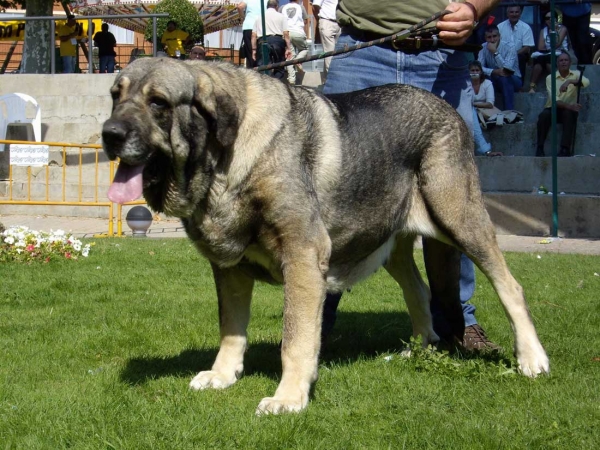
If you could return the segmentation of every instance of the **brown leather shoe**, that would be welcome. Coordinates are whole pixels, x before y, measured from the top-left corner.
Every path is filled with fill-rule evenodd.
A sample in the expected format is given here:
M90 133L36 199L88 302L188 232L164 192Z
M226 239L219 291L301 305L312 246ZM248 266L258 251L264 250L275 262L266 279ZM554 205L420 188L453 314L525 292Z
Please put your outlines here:
M471 326L467 326L465 329L462 345L466 351L475 352L498 352L503 351L501 347L490 341L487 337L485 332L480 325L476 324Z

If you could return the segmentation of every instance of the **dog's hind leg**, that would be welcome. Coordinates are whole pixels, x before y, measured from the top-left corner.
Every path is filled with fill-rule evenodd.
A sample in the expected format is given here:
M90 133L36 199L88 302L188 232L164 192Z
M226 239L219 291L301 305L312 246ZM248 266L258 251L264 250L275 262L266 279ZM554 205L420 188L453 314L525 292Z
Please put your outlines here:
M397 235L395 243L395 247L390 255L385 267L388 272L398 283L402 289L403 293L409 312L413 328L413 337L422 336L422 343L424 347L438 342L439 338L433 329L431 312L430 311L430 293L428 287L424 282L414 261L413 252L415 235L403 236Z
M247 343L246 331L250 316L250 306L254 280L235 267L222 269L213 264L212 268L216 285L219 305L219 319L221 339L219 351L211 370L198 373L190 383L190 387L195 390L200 390L209 388L222 389L234 384L243 372L243 359Z
M515 351L520 371L525 375L533 377L540 373L549 372L549 360L539 340L526 304L522 288L510 273L496 240L494 227L485 208L479 184L476 167L472 158L465 160L467 154L461 154L456 160L436 161L434 156L421 174L420 189L431 217L443 234L439 236L429 236L449 241L468 256L483 272L488 278L498 294L515 335Z
M540 342L524 297L523 289L510 272L493 234L486 240L481 233L477 237L468 235L465 241L461 235L459 243L464 249L465 253L473 260L489 279L498 294L515 335L515 352L520 372L529 377L534 377L539 374L549 372L549 360ZM488 222L487 226L493 231L493 227L485 210L484 212Z

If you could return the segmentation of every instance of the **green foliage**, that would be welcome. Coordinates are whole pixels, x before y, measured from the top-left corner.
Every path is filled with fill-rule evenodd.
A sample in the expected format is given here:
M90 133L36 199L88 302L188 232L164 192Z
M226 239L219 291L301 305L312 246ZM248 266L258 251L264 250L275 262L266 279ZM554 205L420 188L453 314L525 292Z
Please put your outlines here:
M203 23L197 9L191 3L186 0L164 0L158 4L152 13L169 13L169 17L163 18L158 18L157 23L157 32L158 42L160 42L160 38L166 29L168 21L172 20L176 22L179 29L189 33L195 43L204 43L204 32ZM153 35L152 22L153 21L149 20L145 32L145 39L151 43Z

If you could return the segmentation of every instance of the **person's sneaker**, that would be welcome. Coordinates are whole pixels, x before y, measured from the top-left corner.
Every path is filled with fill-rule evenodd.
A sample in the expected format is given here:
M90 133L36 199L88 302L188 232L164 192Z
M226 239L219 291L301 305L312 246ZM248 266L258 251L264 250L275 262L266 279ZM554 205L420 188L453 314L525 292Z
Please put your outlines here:
M502 351L502 348L488 339L485 332L480 325L477 324L465 327L465 329L462 346L466 351L473 352L498 352Z

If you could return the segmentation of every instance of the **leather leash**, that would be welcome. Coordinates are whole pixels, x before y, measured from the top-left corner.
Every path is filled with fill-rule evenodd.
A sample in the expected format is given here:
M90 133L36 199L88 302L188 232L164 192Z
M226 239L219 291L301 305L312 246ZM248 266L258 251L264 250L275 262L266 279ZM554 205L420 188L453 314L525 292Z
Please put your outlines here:
M346 45L343 49L340 49L308 56L300 59L294 59L267 65L259 66L253 69L261 72L277 68L285 67L291 65L295 65L345 53L375 45L381 45L390 42L397 42L407 38L414 34L428 24L446 15L451 13L451 11L445 10L436 13L428 18L421 21L401 32L383 38L361 43L351 46ZM473 51L481 48L478 46L473 46Z

